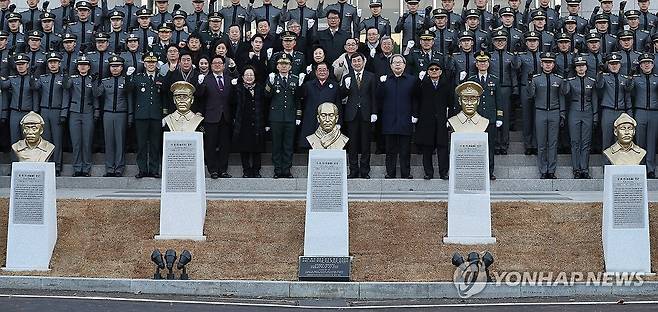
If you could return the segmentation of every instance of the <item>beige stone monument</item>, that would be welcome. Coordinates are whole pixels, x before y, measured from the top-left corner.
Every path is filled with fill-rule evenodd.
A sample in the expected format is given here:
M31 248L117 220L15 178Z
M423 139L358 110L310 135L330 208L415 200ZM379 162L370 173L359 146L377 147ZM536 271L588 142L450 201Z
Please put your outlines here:
M205 117L196 114L190 110L194 100L195 87L190 83L183 81L178 81L173 84L170 89L174 97L174 103L177 109L174 113L168 115L164 118L164 122L171 132L195 132Z
M634 143L633 140L637 123L632 117L625 113L623 113L614 121L614 133L617 138L617 142L602 152L613 165L639 165L642 160L646 155L646 151Z
M316 131L312 134L306 137L307 140L313 149L343 149L349 139L349 138L341 133L340 129L336 126L338 119L338 107L332 103L323 103L318 106L317 113L317 118L319 125Z
M55 147L54 145L41 137L43 133L44 121L40 115L32 111L31 111L21 119L20 124L24 139L20 140L12 145L12 149L20 162L46 162L51 156Z
M462 111L448 120L449 123L454 132L485 132L490 121L476 112L479 104L480 98L483 92L482 88L477 82L467 81L457 86L455 90L459 98L459 101Z

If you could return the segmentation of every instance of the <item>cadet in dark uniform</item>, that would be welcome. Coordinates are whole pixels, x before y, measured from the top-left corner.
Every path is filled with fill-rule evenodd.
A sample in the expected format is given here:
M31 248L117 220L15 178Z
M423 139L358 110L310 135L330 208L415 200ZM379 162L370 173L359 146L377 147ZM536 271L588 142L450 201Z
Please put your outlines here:
M465 29L469 31L473 32L474 42L474 50L478 51L482 49L490 50L490 36L488 32L483 30L479 27L481 15L479 10L475 9L471 9L466 11L464 15L466 21L466 25Z
M162 132L161 118L168 114L167 109L162 98L161 88L163 84L164 77L159 74L156 67L158 59L154 52L148 52L143 58L145 69L145 73L135 73L135 68L130 66L127 70L127 87L135 102L135 106L134 115L137 138L138 153L137 154L137 164L140 172L135 176L136 178L151 177L160 178L160 152Z
M464 31L460 33L459 44L460 50L452 55L454 61L455 69L455 87L459 82L464 80L476 72L475 64L474 51L474 46L473 48L474 40L473 33L470 31Z
M540 35L538 35L539 41L540 51L544 52L548 52L553 50L555 43L554 33L550 32L547 26L547 20L546 13L540 10L532 12L532 24L534 27L534 31Z
M63 73L69 75L73 75L76 71L76 59L79 54L75 49L76 43L76 35L68 33L63 35L62 42L63 50L61 54L62 55L61 68Z
M541 56L542 73L534 75L528 87L528 97L534 99L535 109L536 113L535 120L535 125L537 137L538 153L538 165L541 175L541 179L556 179L555 173L557 166L557 154L558 132L560 126L564 126L566 116L564 99L560 92L560 88L564 80L561 76L552 73L555 63L555 54L551 52L543 52Z
M632 106L630 92L627 92L628 76L624 75L620 72L621 64L621 56L617 53L612 53L607 58L607 67L610 72L598 74L597 79L597 89L601 97L600 102L600 106L602 138L602 147L610 146L614 143L615 137L613 132L614 128L614 122L619 116L622 113L632 114Z
M67 29L68 32L76 35L77 39L77 45L76 50L84 52L90 51L93 45L93 35L95 27L94 23L90 19L91 7L88 1L81 1L76 3L77 17L77 21L70 24Z
M526 51L517 53L516 63L513 64L519 75L519 95L522 109L523 139L525 151L525 155L537 154L535 128L535 112L533 99L528 96L528 92L529 82L533 76L541 72L539 41L539 33L531 31L525 34Z
M66 122L66 117L62 118L61 114L64 98L64 84L68 77L63 75L60 69L60 56L55 52L50 52L47 56L47 60L49 73L40 76L36 82L36 90L40 97L40 114L45 122L43 135L46 140L54 144L55 148L52 159L55 163L56 176L59 176L62 168L62 156L63 128Z
M513 65L515 61L516 56L508 51L506 51L508 34L505 30L500 29L493 32L493 42L494 50L491 54L490 66L488 71L493 75L499 78L498 85L499 86L498 95L501 100L499 103L503 112L502 118L498 117L502 122L502 126L497 129L497 135L495 149L495 154L506 155L508 151L509 143L509 139L510 117L512 109L512 97L513 93L519 93L514 91L518 84L517 72Z
M68 0L59 1L62 5L49 11L55 18L54 25L55 32L63 35L65 31L65 27L71 22L75 21L76 16L74 6L74 1Z
M312 33L317 31L318 24L317 21L319 17L317 15L316 10L310 8L306 6L307 0L296 0L297 4L297 7L292 9L283 9L281 13L281 22L288 22L292 20L298 22L301 28L300 37L309 38L308 34Z
M150 26L150 20L153 13L149 10L145 8L137 12L139 27L135 29L133 29L131 33L136 35L139 40L140 45L144 54L154 43L157 37L157 33L152 30Z
M14 76L9 76L8 79L0 81L0 87L8 93L3 100L3 109L0 118L3 124L9 121L11 142L16 142L22 138L22 131L20 125L20 121L25 115L31 111L39 112L38 95L33 89L36 83L29 75L29 57L25 54L20 53L15 56L13 62L15 64L18 75Z
M575 56L571 49L572 43L571 38L568 34L564 33L560 33L556 39L557 43L556 62L555 60L556 69L556 73L563 77L569 77L573 75L573 60Z
M575 71L575 76L566 79L561 87L561 93L565 98L565 102L567 106L567 114L569 131L571 139L571 156L573 175L574 179L590 179L589 168L589 162L590 150L592 139L592 131L594 126L598 121L598 93L596 90L596 79L587 76L587 61L584 56L580 56L574 59Z
M26 1L27 5L28 5L28 9L18 13L20 13L22 17L21 19L21 23L25 32L29 32L33 30L40 30L40 26L39 17L42 12L41 11L38 6L39 1ZM48 7L46 6L44 10Z
M100 120L101 115L99 102L94 100L93 90L96 84L90 74L90 60L84 55L78 58L76 63L78 75L72 75L65 87L64 99L60 117L68 117L69 131L71 135L74 177L89 177L91 172L92 164L92 143L94 131L94 124L96 120Z
M589 22L581 16L579 14L581 0L566 0L567 6L568 15L561 18L558 22L557 27L554 31L559 31L559 29L563 29L565 24L571 20L576 26L576 32L581 34L585 34L589 29Z
M203 31L207 29L208 18L208 14L203 11L204 7L204 0L192 0L192 2L194 9L192 13L187 16L186 21L187 26L190 33L194 33Z
M156 7L156 11L153 15L151 19L152 26L156 29L164 23L168 23L172 22L173 18L172 14L168 10L168 0L155 0Z
M620 17L612 12L613 6L613 0L599 0L601 4L602 13L599 15L603 15L607 17L609 22L609 28L608 33L613 34L618 33L622 25L620 23ZM592 14L596 16L598 12L598 5L594 10ZM620 10L623 11L623 8L620 2ZM590 18L590 26L593 24Z
M60 51L61 45L62 35L56 32L54 26L54 20L55 16L49 12L43 12L40 16L42 32L43 32L43 37L41 45L41 50L44 52L56 51Z
M268 68L269 72L275 72L278 65L278 61L284 54L291 63L291 73L297 75L303 72L306 66L305 57L304 53L301 52L294 49L296 44L297 37L295 33L291 31L285 31L281 36L282 43L283 47L283 51L277 52L273 54L269 57L268 64Z
M366 30L372 27L377 28L381 36L391 36L391 26L389 20L381 16L382 6L382 0L371 0L369 5L372 15L372 16L368 18L361 21L359 27L359 31Z
M577 24L577 20L575 16L567 16L564 21L564 25L561 29L564 34L568 35L571 41L571 46L570 51L576 53L583 53L587 51L585 44L585 37L583 33L578 33Z
M144 65L142 61L141 54L139 47L139 39L135 34L130 34L126 39L126 50L119 55L124 59L124 66L129 67L135 67L137 73L143 72Z
M652 31L654 24L658 18L657 18L655 14L649 12L650 3L649 0L639 0L637 1L640 12L639 20L641 29L647 31Z
M127 35L123 26L124 13L120 11L113 11L110 15L111 30L108 37L109 41L109 45L108 50L116 54L118 54L125 50L125 42Z
M601 44L600 45L601 40L599 35L596 33L589 33L586 37L587 49L587 53L582 54L587 61L587 76L589 77L596 78L598 73L605 62L605 56L601 52L600 48Z
M418 11L419 0L405 0L406 4L407 4L408 12L404 13L398 20L394 30L397 33L402 32L402 44L401 51L407 48L407 47L412 41L414 45L419 43L419 35L423 26L424 22L424 18Z
M277 61L277 73L270 73L268 79L265 89L265 96L270 102L269 121L272 132L272 160L274 167L274 178L293 178L290 170L292 166L293 146L296 125L300 125L302 116L301 105L299 94L300 90L300 86L298 85L299 77L290 72L290 60L287 55L282 55Z
M601 41L601 52L605 55L612 52L616 51L617 47L617 38L611 34L609 16L605 14L597 14L594 18L596 33L600 35Z
M434 32L436 41L434 45L436 50L444 55L451 55L452 52L457 51L458 47L457 46L458 39L456 31L449 28L447 22L448 12L444 9L441 8L433 10L433 23L435 28Z
M628 76L632 76L636 72L638 68L638 59L641 54L633 50L633 43L634 35L632 31L628 30L624 30L620 32L618 37L619 41L619 46L620 48L618 52L621 57L621 64L620 73Z
M138 26L137 17L136 13L140 8L135 5L134 2L136 0L124 0L124 4L115 6L113 10L122 12L125 18L122 20L123 26L123 30L127 32L127 31Z
M654 60L652 55L648 53L643 53L639 59L640 73L634 75L628 82L628 89L630 90L635 112L634 117L637 122L636 133L636 143L647 151L646 158L646 162L647 178L656 179L656 141L658 138L658 75L653 74L654 64Z
M250 31L250 24L245 23L248 17L246 8L240 5L240 0L231 0L231 5L220 9L218 12L224 16L224 32L228 32L229 27L232 25L239 25L242 37L244 38L245 32ZM246 27L248 29L243 29Z
M447 21L448 27L458 32L464 29L464 22L461 15L456 13L453 11L455 3L455 0L442 0L441 3L442 8L448 11Z
M24 50L25 42L25 36L20 30L20 22L21 16L19 13L11 12L7 17L9 37L8 35L8 43L7 47L10 51L14 52L18 52Z
M502 30L506 31L506 50L513 53L522 49L523 47L523 33L519 29L514 26L514 18L515 14L514 10L510 7L505 7L500 10L500 27L496 28L495 31Z
M651 43L651 40L649 31L641 29L640 24L640 18L641 12L638 10L630 10L625 13L626 18L625 22L628 26L628 30L633 34L633 42L632 49L638 52L642 52L647 51L647 49Z
M477 110L480 115L490 120L486 131L488 135L489 159L489 171L491 180L496 180L494 173L494 149L497 136L496 132L497 128L501 127L503 123L502 119L504 115L502 104L503 100L501 98L499 78L490 73L490 54L482 49L476 56L476 66L478 70L476 74L468 78L469 81L473 81L478 83L482 86L483 90Z
M103 101L103 118L105 149L105 161L106 173L103 177L121 177L125 168L125 160L124 155L126 132L132 125L134 107L132 98L128 94L125 84L125 77L122 76L124 60L117 56L112 56L109 61L111 77L102 79L99 85L95 88L94 93L98 101Z
M105 33L98 33L95 35L96 47L95 51L89 52L86 55L90 61L92 66L91 73L98 76L99 80L110 76L110 72L109 67L110 67L109 60L111 58L111 54L108 50L109 42L108 43L109 36Z
M32 75L38 76L46 72L46 60L47 58L45 53L41 51L41 45L42 33L38 31L34 30L29 33L28 40L28 47L25 52L30 59L29 70Z
M7 31L0 31L0 76L3 77L9 76L10 71L10 59L9 50L7 47L7 39L9 35Z

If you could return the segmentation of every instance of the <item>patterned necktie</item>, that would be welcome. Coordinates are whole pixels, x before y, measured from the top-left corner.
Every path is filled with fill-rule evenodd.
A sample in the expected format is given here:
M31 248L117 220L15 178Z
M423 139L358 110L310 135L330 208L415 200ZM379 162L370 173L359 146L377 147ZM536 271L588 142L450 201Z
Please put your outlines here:
M356 75L357 87L360 88L361 84L361 73L357 73Z

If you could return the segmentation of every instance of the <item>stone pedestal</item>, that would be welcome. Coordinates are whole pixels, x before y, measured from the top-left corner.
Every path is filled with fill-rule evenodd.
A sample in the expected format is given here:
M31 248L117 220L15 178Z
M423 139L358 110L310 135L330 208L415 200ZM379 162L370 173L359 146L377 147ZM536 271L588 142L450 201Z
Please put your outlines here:
M206 196L203 142L203 134L199 132L164 132L164 138L162 164L161 202L160 219L160 234L154 237L159 240L174 239L205 240L203 229L206 213Z
M490 184L489 176L488 147L487 133L465 133L455 132L451 136L448 205L448 234L442 241L447 244L493 244L497 240L492 236L491 227Z
M56 200L55 163L35 162L14 162L12 166L10 203L8 223L7 254L5 271L49 271L49 264L57 239L57 221Z
M651 273L649 229L647 184L645 165L606 165L604 170L604 193L602 225L602 231L605 271L611 273L631 272L640 273Z

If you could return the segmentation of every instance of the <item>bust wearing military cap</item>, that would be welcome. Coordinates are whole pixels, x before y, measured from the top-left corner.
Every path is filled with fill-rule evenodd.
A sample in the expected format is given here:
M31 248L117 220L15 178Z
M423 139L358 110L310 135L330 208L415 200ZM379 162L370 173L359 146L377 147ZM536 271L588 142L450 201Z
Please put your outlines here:
M196 131L202 121L205 118L194 113L190 109L194 101L194 97L195 87L190 83L183 81L179 81L172 84L171 88L170 88L174 98L174 103L177 109L174 113L168 115L163 119L170 131L191 132Z
M319 125L315 132L312 134L307 136L306 138L310 145L314 149L343 149L349 139L349 138L342 134L340 130L336 125L338 118L338 108L335 104L327 102L319 105L317 109L317 118Z
M476 82L468 81L457 86L455 90L459 100L462 110L456 115L448 119L448 121L452 129L456 132L485 132L489 124L489 120L481 116L477 111L480 99L484 89Z
M622 113L614 122L614 133L617 138L617 141L603 152L607 159L614 165L638 165L646 155L646 151L634 143L633 140L635 133L635 129L637 124L635 120L626 113Z
M46 162L51 156L55 147L54 145L41 137L44 130L44 125L45 123L41 116L32 111L21 119L20 124L24 139L20 140L12 145L12 150L16 155L20 162Z

